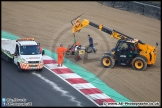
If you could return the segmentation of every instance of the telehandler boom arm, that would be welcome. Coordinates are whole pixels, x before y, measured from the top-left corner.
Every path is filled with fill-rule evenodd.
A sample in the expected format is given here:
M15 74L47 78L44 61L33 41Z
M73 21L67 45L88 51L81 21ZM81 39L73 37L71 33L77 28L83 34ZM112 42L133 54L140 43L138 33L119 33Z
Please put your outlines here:
M104 26L101 24L99 25L92 22L86 19L85 19L81 22L79 17L78 20L77 18L73 24L71 21L72 25L72 33L78 32L83 28L89 25L94 27L100 30L109 34L114 38L118 39L119 40L123 38L126 39L132 39L132 40L134 39L124 34L119 32L119 31L112 29L109 28Z

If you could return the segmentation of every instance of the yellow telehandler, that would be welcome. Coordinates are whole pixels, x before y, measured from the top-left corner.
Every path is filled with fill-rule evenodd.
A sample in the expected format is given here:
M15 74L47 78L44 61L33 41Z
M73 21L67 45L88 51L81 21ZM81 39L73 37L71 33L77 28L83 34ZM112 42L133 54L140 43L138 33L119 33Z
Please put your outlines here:
M98 29L104 32L109 34L112 37L118 39L116 46L109 52L105 52L103 56L101 58L101 65L106 68L113 68L116 62L119 65L132 65L133 69L138 70L142 70L144 71L147 67L147 65L151 65L155 64L156 60L157 48L158 44L156 41L156 46L153 46L149 44L145 43L144 44L141 40L135 39L124 34L119 32L119 31L106 27L101 24L99 25L92 22L86 19L83 19L81 22L80 18L75 18L75 19L71 21L72 27L72 33L78 32L83 28L89 25Z

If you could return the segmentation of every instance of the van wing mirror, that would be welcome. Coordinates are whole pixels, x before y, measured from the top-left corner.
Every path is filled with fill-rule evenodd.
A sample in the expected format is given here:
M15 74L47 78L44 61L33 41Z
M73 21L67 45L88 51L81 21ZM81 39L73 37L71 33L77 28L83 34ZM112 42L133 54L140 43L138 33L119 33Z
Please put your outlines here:
M46 54L45 53L44 49L42 52L42 55Z
M18 55L15 53L11 55L16 56Z

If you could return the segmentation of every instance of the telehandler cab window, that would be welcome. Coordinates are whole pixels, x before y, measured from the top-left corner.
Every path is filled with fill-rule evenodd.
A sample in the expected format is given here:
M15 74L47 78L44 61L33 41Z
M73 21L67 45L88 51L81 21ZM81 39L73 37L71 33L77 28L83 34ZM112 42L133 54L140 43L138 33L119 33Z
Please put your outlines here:
M130 44L129 46L129 50L134 52L137 53L138 51L138 49L137 44Z
M118 49L118 51L123 50L127 50L128 48L128 47L127 43L123 42L120 42L118 45L117 51Z

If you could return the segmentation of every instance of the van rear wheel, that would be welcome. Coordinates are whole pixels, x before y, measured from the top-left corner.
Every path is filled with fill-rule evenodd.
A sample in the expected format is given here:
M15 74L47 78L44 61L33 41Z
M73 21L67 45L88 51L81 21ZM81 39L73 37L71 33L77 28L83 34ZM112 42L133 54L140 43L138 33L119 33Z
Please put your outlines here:
M10 59L6 54L5 59L8 63L10 60Z

